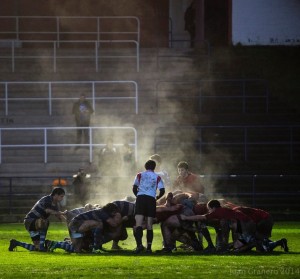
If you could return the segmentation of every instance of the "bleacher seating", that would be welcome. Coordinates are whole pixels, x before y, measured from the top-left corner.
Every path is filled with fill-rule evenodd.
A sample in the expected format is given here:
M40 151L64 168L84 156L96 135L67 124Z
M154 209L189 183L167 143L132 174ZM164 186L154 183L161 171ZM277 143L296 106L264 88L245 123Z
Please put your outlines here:
M107 100L104 98L114 93L124 95L125 89L102 87L98 87L102 100L96 103L97 108L91 126L129 126L137 129L138 141L138 167L142 168L145 159L155 152L160 153L171 170L172 177L176 176L176 165L179 160L188 160L193 171L203 175L222 174L265 175L297 174L299 170L299 127L296 126L298 113L290 110L288 106L279 105L271 92L264 90L268 80L256 79L245 87L245 82L253 77L233 77L236 70L232 67L231 78L228 72L223 75L218 59L212 51L210 69L207 68L207 56L195 59L194 53L186 54L186 50L181 51L185 53L178 60L178 50L163 49L164 57L154 49L140 49L139 72L132 65L132 61L120 62L114 59L105 62L105 67L98 72L94 70L94 65L86 66L85 62L77 59L64 60L56 73L44 66L44 62L34 59L34 63L29 59L20 60L20 64L12 72L7 63L0 63L1 82L14 81L51 81L55 82L72 81L105 81L112 80L135 81L138 85L138 115L132 101ZM24 194L24 188L33 199L49 190L49 180L58 176L69 176L80 167L86 167L95 177L99 175L96 162L91 164L88 150L51 150L49 162L45 163L43 152L32 146L27 148L7 149L1 151L2 158L0 176L6 178L22 176L22 179L13 180L14 194ZM5 114L5 86L0 90L1 128L60 127L74 126L70 100L57 99L53 105L51 116L47 100L34 100L30 102L10 100L8 104L8 115ZM56 86L56 97L63 98L74 98L82 92L89 92L86 86L75 84L68 86L62 83ZM19 84L11 97L16 98L26 96L48 98L48 89L34 88ZM25 197L14 200L12 204L4 203L3 207L12 206L16 216L23 214L22 210L32 205L32 200ZM23 136L14 135L28 143L39 143L44 139L35 133L30 133ZM260 192L273 191L269 183L275 183L265 177L259 185ZM225 192L226 186L234 184L232 180L216 181L218 192ZM243 185L243 178L230 189L236 195L227 197L240 198L237 193L243 192L238 185ZM0 143L4 144L16 142L15 136L7 136L3 132ZM126 189L131 189L130 178L120 178ZM80 56L84 50L74 48L71 55ZM299 210L292 199L293 206L288 207L287 201L282 201L283 205L294 210ZM263 196L257 197L256 204L261 205L264 200ZM112 185L105 184L101 191L106 192ZM28 54L36 51L32 49L21 49ZM7 195L1 191L2 201L7 200ZM251 204L254 200L246 198L245 202ZM126 49L117 51L126 56ZM115 191L124 194L119 186ZM267 204L275 209L273 201ZM44 190L38 192L37 184ZM48 178L40 181L37 176ZM296 192L295 187L291 186L291 192ZM245 143L245 132L249 144ZM202 127L200 133L197 127ZM128 139L124 136L124 143ZM8 214L2 210L3 215Z

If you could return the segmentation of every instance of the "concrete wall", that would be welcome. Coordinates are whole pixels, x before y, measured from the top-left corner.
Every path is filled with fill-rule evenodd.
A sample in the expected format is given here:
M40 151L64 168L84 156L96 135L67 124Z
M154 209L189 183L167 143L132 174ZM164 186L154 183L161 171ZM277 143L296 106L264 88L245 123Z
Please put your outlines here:
M232 0L232 43L235 45L239 43L243 45L300 45L300 0Z

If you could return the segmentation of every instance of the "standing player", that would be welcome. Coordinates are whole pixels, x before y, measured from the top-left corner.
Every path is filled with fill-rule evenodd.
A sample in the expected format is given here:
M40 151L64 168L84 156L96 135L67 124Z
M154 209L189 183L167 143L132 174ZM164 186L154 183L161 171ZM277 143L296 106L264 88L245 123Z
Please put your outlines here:
M136 253L141 253L144 249L142 244L143 230L142 226L144 219L146 220L147 234L147 248L146 252L150 253L152 252L151 248L153 239L153 219L156 214L156 200L160 198L164 195L165 191L164 184L160 176L159 176L154 172L156 165L155 161L149 159L145 164L146 171L138 173L135 178L133 188L133 192L136 197L137 195L135 212L136 228L134 234L137 246L135 252ZM159 190L159 194L157 197L156 195L157 188Z
M9 251L12 251L18 246L22 247L30 251L46 251L45 244L45 240L48 229L49 223L49 219L50 215L54 215L61 220L65 220L64 212L59 211L59 204L63 199L65 195L64 188L57 187L52 190L51 194L43 197L37 202L25 217L24 222L25 227L27 231L28 231L33 242L33 244L30 244L18 241L14 239L10 240Z
M199 175L197 175L189 171L189 166L187 162L183 161L180 161L177 166L178 176L174 182L172 187L176 190L180 190L184 192L196 193L200 194L204 194L204 187L200 179Z

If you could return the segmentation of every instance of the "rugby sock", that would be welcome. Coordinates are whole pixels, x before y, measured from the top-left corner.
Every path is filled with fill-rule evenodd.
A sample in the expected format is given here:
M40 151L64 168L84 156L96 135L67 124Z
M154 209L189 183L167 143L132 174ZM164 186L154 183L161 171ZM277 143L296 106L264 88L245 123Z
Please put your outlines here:
M153 239L153 230L147 230L147 237L146 235L147 239L147 250L151 250L152 243Z
M138 247L141 246L142 246L143 229L141 226L137 226L139 227L136 227L135 236L134 234L136 241L136 243Z
M94 248L97 249L103 248L102 247L102 237L101 232L103 231L99 228L95 228L97 229L94 229Z
M45 244L46 232L42 231L40 231L40 240L39 249L41 250L45 250Z
M35 246L32 244L30 244L22 242L17 241L17 246L23 247L24 248L30 251L34 251L35 250Z
M57 242L55 246L56 248L60 248L68 252L74 252L74 247L69 243L65 241L61 242Z

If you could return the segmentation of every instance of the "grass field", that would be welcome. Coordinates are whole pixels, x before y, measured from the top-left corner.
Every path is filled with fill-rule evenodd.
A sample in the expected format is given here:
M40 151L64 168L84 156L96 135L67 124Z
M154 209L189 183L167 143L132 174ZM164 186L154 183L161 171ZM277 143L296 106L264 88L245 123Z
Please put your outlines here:
M276 248L271 254L258 253L254 251L250 253L239 255L226 254L222 255L204 255L199 252L188 252L180 250L171 254L151 254L135 255L131 252L136 246L130 230L128 230L129 239L119 243L125 251L117 252L110 252L103 254L69 254L57 248L53 253L30 252L20 247L14 252L8 252L9 239L14 238L26 242L32 242L22 224L0 224L0 278L128 278L211 278L249 278L300 278L300 248L299 239L300 231L299 222L281 222L274 225L272 240L277 240L283 237L287 237L290 250L289 254L285 253L280 248ZM51 223L47 238L54 240L60 240L68 235L65 225L58 223ZM155 227L153 250L161 249L161 238L159 227ZM110 249L111 242L104 247Z

